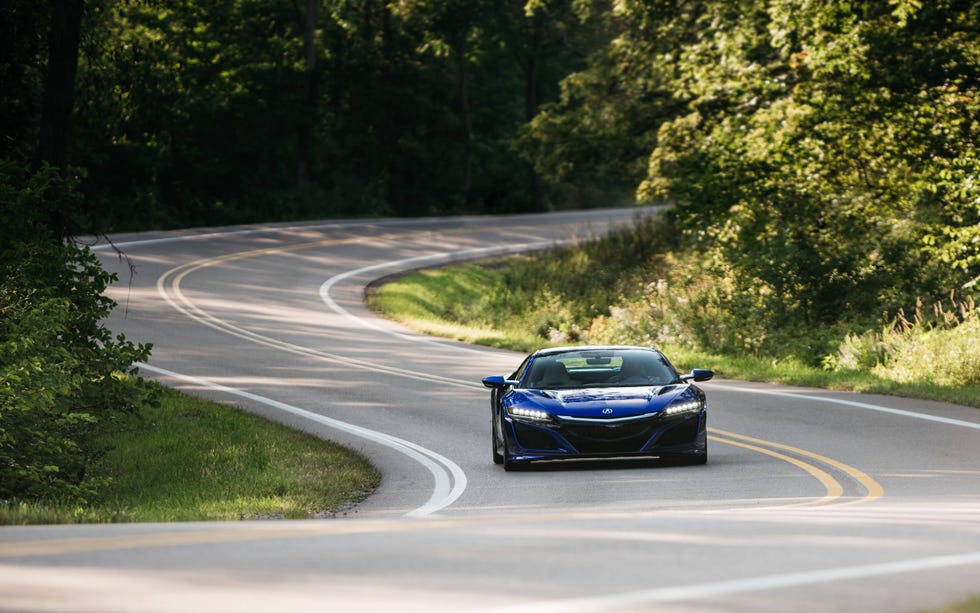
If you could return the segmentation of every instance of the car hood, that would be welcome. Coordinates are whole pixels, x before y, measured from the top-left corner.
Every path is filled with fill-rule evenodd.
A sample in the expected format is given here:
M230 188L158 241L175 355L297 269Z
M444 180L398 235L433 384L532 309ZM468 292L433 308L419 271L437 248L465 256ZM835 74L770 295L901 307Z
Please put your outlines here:
M511 399L517 404L545 410L557 414L580 417L626 417L659 411L682 396L688 396L696 393L689 384L673 384L665 386L626 387L541 390L533 389L514 390L517 397Z

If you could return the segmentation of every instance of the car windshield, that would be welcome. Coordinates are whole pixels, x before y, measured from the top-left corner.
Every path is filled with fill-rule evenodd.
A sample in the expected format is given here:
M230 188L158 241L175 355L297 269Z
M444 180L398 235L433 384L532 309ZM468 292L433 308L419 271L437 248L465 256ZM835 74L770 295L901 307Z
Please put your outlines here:
M655 351L614 349L604 350L572 351L540 356L532 363L525 379L523 387L545 389L570 389L587 387L638 386L650 386L665 385L677 382L677 374L661 355Z

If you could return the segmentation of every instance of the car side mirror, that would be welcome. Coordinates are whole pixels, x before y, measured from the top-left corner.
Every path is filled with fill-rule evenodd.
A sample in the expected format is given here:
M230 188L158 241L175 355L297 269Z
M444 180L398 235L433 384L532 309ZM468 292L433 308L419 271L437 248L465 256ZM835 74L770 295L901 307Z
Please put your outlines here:
M489 376L482 379L482 382L485 387L492 389L499 389L510 386L516 386L519 381L509 380L502 376Z
M711 380L715 374L712 370L704 369L693 369L690 374L681 376L681 380L687 381L692 380L696 382L702 382Z

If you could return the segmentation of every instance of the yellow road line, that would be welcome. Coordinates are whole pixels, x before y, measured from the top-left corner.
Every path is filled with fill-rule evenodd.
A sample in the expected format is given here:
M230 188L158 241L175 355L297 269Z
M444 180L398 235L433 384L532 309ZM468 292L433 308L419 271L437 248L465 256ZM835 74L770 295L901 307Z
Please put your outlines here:
M236 253L188 263L174 268L161 275L157 281L157 290L164 300L179 312L204 325L239 338L268 347L348 367L397 375L418 380L441 383L447 385L472 389L482 389L479 383L453 379L429 373L393 367L312 349L252 332L221 319L205 311L184 295L180 285L188 275L202 269L237 260L341 244L381 240L386 237L359 238L318 241ZM173 297L167 290L168 281Z
M773 457L791 464L807 472L819 481L826 489L826 495L817 500L778 506L778 508L788 508L804 506L812 506L825 505L838 499L843 495L843 486L827 472L813 465L798 459L766 448L713 435L709 438L713 441L744 448Z
M335 536L393 531L427 527L433 522L382 520L356 522L338 521L323 521L247 524L230 528L220 527L193 530L122 535L52 539L0 543L0 558L60 555L116 550L224 543L232 542L286 538L306 538L320 536Z
M709 432L715 438L722 436L767 446L773 448L780 449L813 459L833 467L848 475L866 489L867 494L859 499L841 503L834 506L843 506L868 502L882 497L884 493L883 487L871 477L859 469L822 455L787 445L764 440L713 428L709 428ZM724 441L730 444L740 444L733 441ZM746 446L743 442L740 446Z

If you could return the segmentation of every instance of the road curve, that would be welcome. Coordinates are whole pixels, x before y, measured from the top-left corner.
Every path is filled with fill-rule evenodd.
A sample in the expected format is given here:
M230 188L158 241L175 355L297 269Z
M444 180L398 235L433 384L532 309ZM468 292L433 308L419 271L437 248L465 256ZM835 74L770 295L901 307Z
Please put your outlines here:
M352 609L543 611L919 611L980 594L980 412L940 403L729 381L708 382L710 461L706 467L669 467L642 463L570 463L508 474L490 462L488 395L479 378L512 371L522 356L418 335L373 315L361 304L366 285L379 278L409 269L586 239L652 210L625 209L534 215L282 224L113 236L128 262L103 245L96 246L104 265L123 280L110 291L119 303L109 328L156 346L143 374L195 394L214 398L364 451L385 475L377 493L339 520L0 528L0 611L314 611Z

